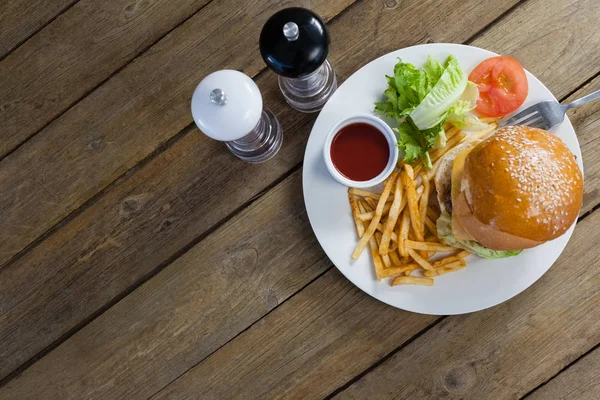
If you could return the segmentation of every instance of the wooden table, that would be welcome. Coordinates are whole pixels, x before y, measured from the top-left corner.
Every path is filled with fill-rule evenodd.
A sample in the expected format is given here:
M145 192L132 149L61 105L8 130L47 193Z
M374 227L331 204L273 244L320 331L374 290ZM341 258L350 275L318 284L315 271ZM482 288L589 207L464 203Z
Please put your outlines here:
M318 245L307 219L301 193L302 156L315 115L295 112L283 102L273 73L267 72L258 52L258 33L269 15L288 4L310 6L328 22L332 38L330 59L341 82L365 63L396 49L425 42L466 43L516 57L564 102L600 89L600 3L596 0L434 0L424 1L374 0L252 1L220 0L11 0L0 3L0 351L0 399L5 399L322 398L463 398L600 399L600 210L600 101L570 113L581 144L585 167L585 200L576 231L559 261L531 288L502 305L470 315L439 317L403 312L376 301L355 288L332 265ZM234 158L222 145L203 136L193 124L189 108L193 88L207 73L224 68L238 69L255 78L267 106L278 115L286 136L278 156L266 164L250 166Z

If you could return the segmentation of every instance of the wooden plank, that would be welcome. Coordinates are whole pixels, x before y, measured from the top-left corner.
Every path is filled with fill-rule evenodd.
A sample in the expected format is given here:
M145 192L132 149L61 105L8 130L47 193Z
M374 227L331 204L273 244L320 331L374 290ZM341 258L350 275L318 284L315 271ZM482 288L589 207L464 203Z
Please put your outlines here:
M554 266L535 284L524 293L501 305L478 313L447 318L352 385L336 397L363 399L378 393L384 393L391 398L519 398L555 374L575 359L600 342L600 293L598 289L600 285L600 256L596 245L600 239L600 212L594 212L579 224L565 251Z
M136 178L115 191L111 201L93 209L91 216L95 228L88 229L89 220L79 220L71 226L69 242L53 241L48 245L53 249L49 254L46 247L34 257L37 261L30 258L0 270L3 277L11 276L23 292L19 296L14 287L6 290L20 298L7 296L3 299L0 310L14 312L14 317L4 316L15 322L13 333L1 332L0 337L25 341L13 347L8 345L0 347L0 358L11 361L0 364L0 377L4 376L51 343L90 314L165 261L197 236L198 230L205 231L227 214L212 211L218 204L229 203L233 209L260 191L267 183L262 180L258 183L246 182L243 193L229 195L227 203L222 201L223 192L240 186L238 182L230 183L216 179L207 181L218 164L218 170L246 170L253 176L266 166L258 166L253 170L226 153L221 144L207 139L198 132L194 132L186 143L187 147L179 145ZM24 306L26 302L35 309L34 302L44 308L52 303L59 307L47 315L50 325L64 325L58 330L35 324L40 328L36 334L28 333L18 320L24 323L22 312L27 308L12 309L14 305ZM107 279L102 289L96 293L97 277L89 281L77 280L77 289L63 290L70 280L72 285L83 271L93 274L118 268L125 274L118 282ZM336 11L341 11L345 2L314 1L313 5L321 14L330 16ZM159 252L144 245L139 235L130 230L134 225L144 231L145 240L160 239L167 246ZM49 267L42 276L30 268L40 262ZM153 208L144 213L155 197L160 201L165 200L157 210ZM131 250L128 255L122 254L112 259L114 249ZM142 253L154 260L147 264L138 262ZM69 249L63 245L72 241L78 242L82 247ZM93 307L71 307L83 299ZM34 196L25 188L17 192L18 196ZM190 212L205 216L203 221L190 218ZM112 238L118 238L120 243L128 243L127 247L115 246ZM168 174L156 179L152 175L169 170ZM64 278L66 270L70 271L73 280ZM63 286L57 292L51 281ZM66 303L61 299L64 293L70 298ZM137 272L131 270L131 265L139 265ZM212 160L212 163L199 163L199 160ZM277 90L274 86L271 91L273 99ZM139 191L150 180L152 184ZM265 19L273 10L267 10ZM0 329L9 327L0 323ZM36 344L41 336L47 336ZM18 339L22 334L28 337Z
M264 0L243 3L233 0L219 0L211 3L134 61L16 151L3 160L0 175L0 218L3 222L3 228L0 232L0 261L1 265L123 173L135 165L192 122L189 106L191 94L196 84L208 73L221 68L240 69L252 76L265 67L258 51L258 37L263 24L273 12L292 3L272 0ZM314 0L312 7L325 18L331 18L355 0ZM165 0L165 6L175 9L173 2ZM310 0L303 0L294 4L309 4ZM208 176L217 174L215 169Z
M38 30L78 0L56 0L52 1L40 0L9 0L0 2L0 60Z
M0 124L3 128L0 146L0 159L75 103L112 74L157 40L207 4L211 0L173 0L141 1L121 0L102 2L91 0L82 0L29 40L0 63L0 76L11 76L0 88ZM36 4L40 9L53 8ZM197 35L202 38L202 31Z
M195 395L207 399L263 399L267 398L300 399L324 398L335 389L386 355L386 351L402 344L415 334L436 321L439 317L414 314L396 309L367 296L354 286L334 268L286 303L187 373L154 396L152 400L191 398Z
M294 112L282 101L273 74L264 74L259 80L267 105L278 114L286 133L283 147L278 157L263 165L249 166L237 160L223 149L221 144L208 140L195 129L143 168L115 185L106 195L67 225L19 260L0 271L0 293L5 293L0 306L5 318L0 320L0 337L4 344L0 349L0 359L9 360L1 365L3 376L52 343L127 288L163 264L175 253L192 242L240 205L259 193L266 186L301 160L306 139L314 116ZM420 25L398 29L396 11L384 8L374 2L360 2L331 25L334 51L331 58L342 80L362 64L389 50L390 43L376 40L368 34L373 26L380 26L378 34L397 45L408 45L410 30ZM423 25L415 40L420 40L427 31L446 41L465 41L512 4L495 2L494 14L488 5L475 1L468 4L470 19L461 17L449 32L443 24L434 29ZM410 21L446 17L446 11L430 5L426 7L408 8L403 15ZM456 8L466 3L456 0Z
M591 26L600 19L600 2L587 0L546 1L536 0L522 2L513 13L474 41L471 45L483 47L492 51L514 56L532 73L550 89L557 98L561 98L597 73L600 60L600 55L586 49L598 48L600 37ZM552 28L560 25L561 29ZM557 71L562 75L557 77Z
M165 270L124 299L62 345L28 369L19 377L0 390L0 396L3 400L30 398L58 399L69 398L147 398L226 342L327 269L329 263L312 234L300 192L301 176L298 172L240 214L240 218L225 225L196 246ZM80 279L92 280L97 273L90 272ZM0 325L11 324L12 320L3 319ZM296 241L297 236L309 239L300 243Z
M530 400L542 400L547 399L568 400L572 399L583 400L596 400L600 398L600 347L596 349L581 359L540 388L526 398Z
M584 199L581 212L583 214L587 212L600 203L600 140L598 140L598 132L600 132L600 102L596 101L587 104L579 108L571 110L568 114L575 128L582 151L584 166ZM597 77L564 101L565 104L582 97L592 92L600 89L600 77Z
M112 79L98 91L47 128L44 132L3 162L4 175L0 175L0 215L6 227L0 234L0 264L9 259L129 168L185 126L191 122L188 108L189 96L194 84L208 71L226 65L233 68L241 68L251 74L263 66L255 52L240 43L240 47L203 42L209 53L217 47L231 49L231 52L220 52L208 62L197 59L202 49L191 38L196 38L201 25L209 31L217 29L213 24L222 21L222 15L206 12L212 18L208 21L194 18L156 46L157 50L149 52ZM415 41L415 37L437 41L461 32L460 24L422 25L415 19L398 26L397 17L393 24L398 33L393 41L374 40L393 22L372 21L377 29L370 29L361 47L351 47L345 59L349 68L358 68L363 60ZM402 10L402 14L425 9L432 3L419 3ZM483 23L498 15L491 10L489 16L480 12L479 17ZM574 25L580 14L576 13L564 19ZM451 11L450 17L460 20L459 9ZM254 27L240 35L253 38ZM589 64L583 62L567 66L566 70ZM577 10L588 11L589 6L584 2ZM566 76L563 82L573 83L574 77ZM549 66L554 72L558 68L556 63ZM231 58L239 56L244 62L238 62ZM40 166L53 164L51 170ZM165 72L172 78L164 81ZM547 36L557 39L551 31ZM504 2L493 7L503 7ZM389 12L399 12L397 8Z
M400 398L404 399L439 398L516 398L540 383L600 340L600 309L596 306L600 300L600 271L597 267L600 255L594 251L600 232L596 227L600 220L600 211L582 222L564 255L542 280L524 293L500 306L473 314L446 318L341 394L340 398ZM432 321L431 317L403 312L384 305L378 312L373 300L364 294L362 301L336 296L335 307L324 292L347 281L338 271L332 271L263 319L163 390L154 399L185 399L200 393L203 398L253 399L268 398L323 398L405 343L405 326L424 327ZM352 298L354 293L348 288L346 296Z

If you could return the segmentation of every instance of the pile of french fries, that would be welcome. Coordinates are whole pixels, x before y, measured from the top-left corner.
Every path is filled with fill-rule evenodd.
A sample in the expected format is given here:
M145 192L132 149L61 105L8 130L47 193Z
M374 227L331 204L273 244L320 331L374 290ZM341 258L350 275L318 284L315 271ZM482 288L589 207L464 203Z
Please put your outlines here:
M420 163L414 167L399 161L398 167L384 183L384 190L380 193L354 188L349 189L348 196L359 239L358 243L352 255L352 259L358 259L368 245L374 264L377 281L392 277L391 285L412 284L432 286L434 282L434 277L464 268L466 264L465 260L469 252L446 245L438 238L436 222L440 214L439 207L429 202L435 187L433 180L443 155L461 142L468 136L451 125L447 130L447 144L445 148L429 151L433 168L428 170ZM490 122L488 129L469 136L469 139L484 137L497 127L496 122ZM436 254L440 252L451 252L440 259Z

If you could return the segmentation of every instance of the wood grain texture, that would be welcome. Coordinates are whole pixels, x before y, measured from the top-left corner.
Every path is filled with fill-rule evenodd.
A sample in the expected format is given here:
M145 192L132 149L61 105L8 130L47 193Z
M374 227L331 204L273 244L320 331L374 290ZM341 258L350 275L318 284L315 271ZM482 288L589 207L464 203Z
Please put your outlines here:
M600 239L600 212L594 212L580 223L562 256L544 276L528 290L503 304L477 313L447 318L335 397L341 399L392 398L402 399L417 398L495 399L519 398L551 377L572 361L600 342L600 294L600 257L596 244Z
M592 0L533 0L521 3L510 15L480 37L473 41L472 45L517 58L524 67L544 83L552 92L559 99L571 92L574 88L586 81L597 73L600 62L600 53L590 50L600 46L600 35L592 27L600 18L600 2Z
M323 398L340 386L386 355L389 350L401 345L414 335L436 321L438 317L410 313L393 308L366 295L348 281L337 269L333 268L304 290L180 378L155 395L151 399L273 399L312 399Z
M600 347L596 349L581 359L540 388L527 397L528 400L544 400L548 399L563 400L596 400L600 398Z
M582 151L582 155L584 164L584 199L581 211L582 215L600 203L600 101L595 101L578 108L569 111L568 114L575 128ZM580 98L592 92L600 89L600 77L597 77L565 100L565 104Z
M55 0L51 1L41 0L5 0L0 3L0 60L24 41L63 11L78 0Z
M0 151L1 158L43 127L146 48L198 10L211 0L121 0L105 2L82 0L0 63L0 76L10 76L6 83L0 86L0 125L4 127Z
M297 173L240 214L240 218L223 226L159 274L109 310L62 345L28 369L19 377L0 390L0 399L42 398L46 399L147 398L215 350L327 269L330 265L312 234L302 199L298 194L302 177ZM298 244L297 236L309 239Z
M0 303L0 357L7 361L0 366L4 376L63 335L129 287L166 262L175 253L199 237L242 204L256 196L272 182L301 161L305 144L314 116L294 112L282 100L275 77L271 74L266 74L257 79L267 106L278 115L285 132L283 148L278 156L267 164L250 166L236 159L223 148L222 144L209 140L195 129L143 168L119 182L101 199L18 261L0 270L0 293L6 294ZM381 3L369 1L359 3L331 24L332 48L331 59L341 80L371 59L389 51L391 46L409 45L410 29L417 29L418 24L399 29L397 23L397 9L382 8ZM416 40L421 40L428 31L445 41L465 41L512 4L496 2L495 16L488 5L475 1L469 3L471 19L463 18L444 36L447 27L440 25L431 30L423 26ZM404 15L411 22L424 18L444 18L446 13L430 4L406 10ZM377 37L387 37L392 43L377 41L369 33L373 26L379 26Z
M265 67L258 51L258 36L264 22L276 10L292 4L308 4L309 0L280 2L273 0L242 2L231 0L211 2L199 12L72 108L17 150L0 162L0 220L4 221L0 237L0 266L51 227L192 122L189 106L191 95L198 82L208 73L221 68L239 69L252 76ZM331 18L355 0L314 0L311 6L325 18ZM166 2L171 8L175 3Z

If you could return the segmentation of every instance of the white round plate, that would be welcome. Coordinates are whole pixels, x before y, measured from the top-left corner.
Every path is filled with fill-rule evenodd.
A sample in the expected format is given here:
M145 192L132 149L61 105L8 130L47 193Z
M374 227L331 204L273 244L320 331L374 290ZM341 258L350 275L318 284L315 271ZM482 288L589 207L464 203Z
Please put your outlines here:
M398 57L417 66L421 66L430 54L442 62L450 53L457 57L464 71L468 73L481 61L496 54L476 47L453 44L428 44L403 49L390 53L371 62L356 72L341 85L322 110L313 127L305 153L303 175L303 192L309 220L320 244L333 263L349 280L363 291L381 301L398 308L418 313L440 315L460 314L481 310L503 302L523 291L537 280L551 267L563 250L573 232L574 225L563 236L536 248L526 250L516 257L491 260L470 256L467 260L467 267L459 271L437 277L433 287L409 285L390 286L389 279L377 282L369 252L365 250L358 260L351 260L351 254L357 242L357 237L347 197L347 188L335 181L328 172L323 159L323 146L325 137L330 128L342 119L359 114L374 113L374 102L380 100L386 87L385 75L392 75ZM529 85L529 94L522 109L538 102L556 99L549 90L530 73L526 71ZM570 121L567 117L561 125L551 130L560 137L577 157L577 161L582 169L581 153L576 136Z

